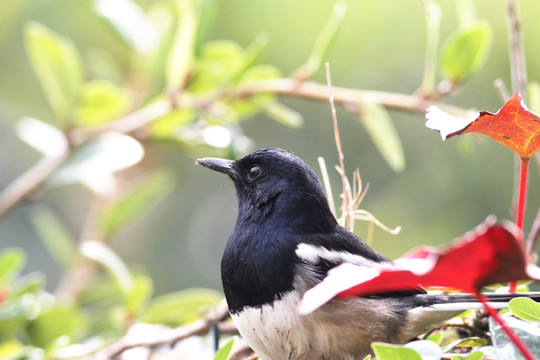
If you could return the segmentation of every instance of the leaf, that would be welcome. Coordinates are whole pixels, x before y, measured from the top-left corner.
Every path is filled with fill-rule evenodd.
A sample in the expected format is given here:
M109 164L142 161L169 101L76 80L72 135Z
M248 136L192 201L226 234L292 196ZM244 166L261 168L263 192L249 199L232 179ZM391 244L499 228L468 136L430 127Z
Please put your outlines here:
M292 76L292 77L301 80L299 81L305 80L313 75L320 67L326 57L330 47L331 47L341 26L342 22L347 10L347 5L344 1L335 2L330 18L321 31L315 43L311 53L306 63L296 70Z
M43 206L32 208L31 216L32 223L45 247L58 265L65 269L69 268L77 254L74 246L75 240L66 228L60 221L56 215L49 209Z
M134 278L134 282L131 290L127 293L125 297L127 310L132 314L137 314L148 302L152 294L153 290L153 282L151 278L147 276L139 276Z
M524 320L529 321L540 321L540 304L529 298L522 297L520 298L515 298L510 301L508 306L511 312L518 317Z
M39 120L32 118L23 118L16 124L16 132L19 138L47 157L58 157L65 153L69 146L65 136L58 128Z
M292 128L297 128L303 125L304 120L301 114L286 106L279 102L274 100L275 101L268 101L261 104L263 111L270 117L280 123L284 125L288 126Z
M214 360L229 360L232 354L232 351L235 343L238 338L234 337L226 343L223 347L219 349L214 358Z
M520 94L518 93L508 100L504 105L497 113L490 113L486 111L480 112L478 117L473 121L467 124L465 120L455 121L455 117L449 118L449 115L436 108L430 107L426 114L426 126L440 132L444 139L456 135L468 133L477 132L489 137L498 142L508 147L518 154L524 160L529 159L534 153L540 149L540 117L529 110L523 102Z
M456 348L457 347L469 347L467 348L478 347L488 345L488 340L483 338L474 337L470 337L468 338L464 338L456 340L447 345L444 349L444 353L450 352Z
M82 254L88 258L97 262L105 268L115 280L122 293L126 296L130 294L133 290L134 284L134 279L123 260L108 246L101 242L95 241L86 241L81 244L80 250Z
M447 249L421 248L413 251L391 264L383 264L380 268L366 267L349 264L343 264L331 270L326 278L318 285L306 292L299 308L301 313L307 314L313 311L334 297L345 298L356 296L365 296L383 292L408 290L431 287L443 287L475 293L485 286L494 283L510 282L525 279L540 279L540 268L528 263L520 242L516 237L515 227L508 224L495 224L493 219L489 218L473 231L464 235ZM459 268L454 264L460 264Z
M147 54L153 52L156 48L160 41L159 33L156 27L143 10L136 2L129 0L97 0L95 3L97 14L109 24L126 44L140 53Z
M459 357L459 360L480 360L484 358L484 353L481 351L476 351L472 352L465 357L463 358Z
M15 248L9 248L3 249L0 253L0 289L7 284L11 284L20 273L25 264L26 260L25 253L21 249Z
M201 310L207 307L213 307L223 300L223 295L215 290L202 288L192 288L159 296L153 299L141 316L139 320L149 323L160 323L172 326L178 326L195 321L201 317Z
M171 192L174 186L174 176L172 172L164 169L149 174L141 181L132 188L125 191L115 200L105 205L99 216L98 223L99 227L106 237L111 237L120 229L138 218L149 211L154 205Z
M176 0L177 14L178 18L176 31L168 57L166 67L166 76L168 89L175 90L179 90L183 88L186 83L193 64L194 54L194 47L196 36L196 32L198 25L198 20L193 0Z
M85 126L93 126L100 125L116 118L124 114L130 108L130 98L127 90L118 87L112 83L104 80L96 80L87 83L82 87L80 97L81 101L78 110L78 124Z
M377 359L378 360L422 360L422 357L413 349L405 347L401 345L388 344L384 343L375 342L371 344L371 346Z
M405 167L405 158L403 148L397 132L387 111L381 106L366 99L361 99L359 102L362 110L361 115L362 123L377 148L390 167L397 172L403 171Z
M82 183L97 193L106 193L112 190L115 185L112 175L117 171L127 168L138 163L144 157L144 149L140 143L132 137L118 133L106 133L90 142L79 148L61 168L54 174L50 180L50 184L59 186L69 184Z
M82 82L82 67L80 57L76 49L70 40L55 33L44 26L35 22L31 22L25 26L25 41L28 54L32 67L38 78L49 103L55 113L60 125L65 126L73 120L75 106L79 89Z
M432 341L424 340L413 341L408 343L404 345L405 348L409 348L414 350L421 356L422 360L440 360L443 352L439 346Z
M71 342L84 334L88 323L87 319L79 308L74 305L60 304L55 304L51 307L44 310L34 319L28 325L27 330L31 343L38 347L45 348L51 345L51 343L61 337L67 337L68 341Z
M491 45L491 28L488 22L482 21L476 21L458 29L458 30L451 34L444 46L441 56L441 69L444 77L452 83L458 83L477 72L485 62Z
M540 112L540 83L536 82L532 81L534 82L529 82L527 85L527 97L529 105L530 110L533 112L538 113Z

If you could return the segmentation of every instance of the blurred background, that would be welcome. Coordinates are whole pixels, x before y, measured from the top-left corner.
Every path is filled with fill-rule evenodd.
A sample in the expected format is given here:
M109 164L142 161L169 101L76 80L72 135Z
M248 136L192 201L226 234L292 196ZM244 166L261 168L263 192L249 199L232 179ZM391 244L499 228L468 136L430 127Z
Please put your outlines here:
M333 167L338 162L328 102L282 96L278 101L302 116L303 124L297 127L285 126L264 112L255 112L239 121L211 119L223 141L190 141L185 138L177 143L149 138L142 141L145 154L139 163L117 174L118 186L129 186L129 180L158 169L168 169L174 184L162 199L111 237L109 246L129 265L153 278L155 295L193 287L206 287L220 290L220 257L236 218L236 200L231 182L225 177L194 165L195 158L210 156L239 157L256 148L279 147L292 151L306 161L320 175L316 157L325 157L337 202L340 180ZM470 230L492 213L501 219L512 219L511 208L514 180L515 156L511 151L486 138L469 136L442 142L439 134L425 128L423 113L389 112L403 146L405 168L395 172L382 157L358 116L339 106L337 110L347 173L359 168L364 184L369 183L369 190L361 206L389 227L403 227L397 236L375 228L372 245L388 257L395 258L420 245L441 245ZM158 19L153 27L166 26L175 12L173 1L119 0L116 12L103 1L77 0L0 0L0 187L4 188L43 156L16 136L16 129L21 119L31 117L50 124L59 125L31 64L25 43L25 28L30 21L39 23L59 35L71 39L82 60L84 81L103 78L141 98L132 102L132 112L162 95L166 86L166 65L163 61L151 69L153 75L144 77L143 54L156 43L154 35L134 13L121 10L125 3ZM330 63L333 86L413 94L420 88L424 71L427 32L424 6L419 0L346 1L347 11L324 60ZM246 49L257 38L267 40L265 50L255 62L274 66L286 77L305 63L334 8L334 1L288 0L216 0L205 3L193 51L199 55L212 40L227 39ZM24 273L41 270L47 277L47 289L54 290L63 271L45 247L35 223L36 209L46 208L48 214L53 214L75 240L82 236L96 197L95 193L79 183L46 187L4 215L0 223L0 248L17 247L24 249L28 258ZM467 109L496 111L504 104L493 82L498 78L511 88L504 0L455 1L436 1L441 11L439 52L445 41L468 16L487 21L491 27L491 47L484 65L474 75L461 82L453 94L441 101ZM539 80L540 2L523 0L520 10L529 81ZM525 230L529 230L540 201L538 161L532 160ZM117 18L127 20L131 16L135 29L125 30L141 43L129 43L129 36L120 32ZM324 67L320 67L309 80L326 85ZM356 232L365 239L368 229L367 223L357 222ZM174 34L174 23L167 33Z

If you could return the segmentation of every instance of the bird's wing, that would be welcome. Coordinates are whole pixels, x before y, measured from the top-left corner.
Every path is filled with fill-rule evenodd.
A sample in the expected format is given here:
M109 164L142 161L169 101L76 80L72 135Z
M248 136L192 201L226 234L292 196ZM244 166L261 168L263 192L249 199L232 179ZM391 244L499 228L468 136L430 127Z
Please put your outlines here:
M333 233L314 234L302 236L297 246L295 251L300 263L300 270L306 274L310 274L316 283L325 278L329 270L344 263L349 263L361 266L370 267L378 267L391 261L373 249L357 236L339 225ZM408 296L426 292L419 286L419 288L405 291L389 292L383 294L379 294L369 297Z

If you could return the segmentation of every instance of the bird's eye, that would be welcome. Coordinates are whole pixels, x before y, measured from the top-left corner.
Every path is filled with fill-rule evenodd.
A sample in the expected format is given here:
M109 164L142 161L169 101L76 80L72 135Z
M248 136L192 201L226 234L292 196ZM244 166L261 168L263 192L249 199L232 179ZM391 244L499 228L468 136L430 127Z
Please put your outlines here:
M262 171L260 167L256 165L250 168L247 175L250 180L254 180L256 179L261 175Z

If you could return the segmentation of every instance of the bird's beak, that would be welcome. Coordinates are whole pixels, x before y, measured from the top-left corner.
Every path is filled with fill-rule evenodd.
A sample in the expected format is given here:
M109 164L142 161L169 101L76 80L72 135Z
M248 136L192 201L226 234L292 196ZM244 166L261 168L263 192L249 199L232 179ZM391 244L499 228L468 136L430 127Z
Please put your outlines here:
M234 162L233 160L222 159L218 158L204 158L195 160L195 164L204 166L204 167L229 175L233 175L235 172L232 166Z

